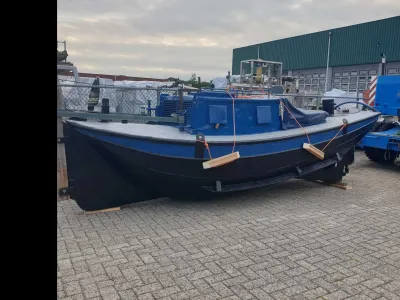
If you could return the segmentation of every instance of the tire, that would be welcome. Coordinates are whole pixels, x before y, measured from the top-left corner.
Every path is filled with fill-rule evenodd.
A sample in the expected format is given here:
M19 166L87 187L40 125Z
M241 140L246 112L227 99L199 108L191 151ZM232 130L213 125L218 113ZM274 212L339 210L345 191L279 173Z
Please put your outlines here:
M398 154L396 151L389 150L387 151L382 149L376 148L366 147L365 149L365 153L368 158L373 161L378 163L393 164Z

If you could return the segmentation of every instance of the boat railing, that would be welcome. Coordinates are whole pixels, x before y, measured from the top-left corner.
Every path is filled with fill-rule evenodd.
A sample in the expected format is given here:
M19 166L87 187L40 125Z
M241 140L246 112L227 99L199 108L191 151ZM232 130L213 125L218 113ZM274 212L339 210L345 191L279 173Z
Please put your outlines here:
M346 102L351 101L351 103L341 106L342 110L350 109L354 112L361 110L364 107L363 104L368 103L370 99L364 98L359 94L354 95L356 96L326 96L321 93L307 93L303 92L295 93L286 93L282 94L274 93L269 89L254 88L252 89L238 89L232 88L228 90L233 96L239 98L242 96L247 96L247 98L251 98L251 96L255 96L255 98L259 98L258 96L262 95L266 95L267 100L270 96L271 98L282 97L287 98L292 105L298 108L312 110L318 110L322 109L322 101L325 99L333 99L336 105ZM228 91L223 88L203 88L202 91L208 91L225 93ZM361 102L360 106L359 104L353 102Z

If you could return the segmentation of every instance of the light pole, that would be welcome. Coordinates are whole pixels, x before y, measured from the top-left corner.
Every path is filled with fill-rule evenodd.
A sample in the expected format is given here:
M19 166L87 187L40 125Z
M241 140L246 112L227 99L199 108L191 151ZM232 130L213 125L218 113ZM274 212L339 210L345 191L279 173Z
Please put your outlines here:
M328 43L327 60L326 72L325 81L325 92L327 92L328 86L328 75L329 67L330 51L331 34L331 32L329 32Z

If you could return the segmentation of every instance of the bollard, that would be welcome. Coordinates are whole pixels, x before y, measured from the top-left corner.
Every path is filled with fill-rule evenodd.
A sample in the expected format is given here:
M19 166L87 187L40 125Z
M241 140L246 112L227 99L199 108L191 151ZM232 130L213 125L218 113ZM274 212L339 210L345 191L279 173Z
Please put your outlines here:
M103 114L107 114L111 113L109 111L109 99L107 98L102 98L101 107L101 113ZM104 123L109 122L109 120L102 120L100 121Z
M323 110L327 112L330 115L334 115L334 99L324 99L323 101L322 99L322 104Z

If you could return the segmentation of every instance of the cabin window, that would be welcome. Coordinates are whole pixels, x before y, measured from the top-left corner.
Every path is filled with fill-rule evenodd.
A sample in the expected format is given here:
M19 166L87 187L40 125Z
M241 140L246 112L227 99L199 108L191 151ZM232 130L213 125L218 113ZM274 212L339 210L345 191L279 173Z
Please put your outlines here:
M257 106L257 122L258 124L262 124L271 123L272 118L271 117L271 107L269 106Z

